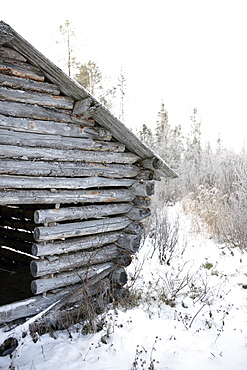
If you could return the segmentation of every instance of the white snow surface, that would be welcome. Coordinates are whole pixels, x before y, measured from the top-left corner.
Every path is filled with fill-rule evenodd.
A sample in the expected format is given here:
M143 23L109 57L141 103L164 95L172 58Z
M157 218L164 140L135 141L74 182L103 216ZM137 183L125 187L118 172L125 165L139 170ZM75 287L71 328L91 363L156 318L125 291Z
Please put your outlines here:
M191 232L189 217L182 214L181 207L177 205L169 209L171 219L176 213L180 213L180 241L176 248L176 255L172 258L170 266L160 264L156 253L153 253L153 240L148 238L128 268L129 282L133 295L142 297L140 305L130 309L112 308L100 317L104 320L103 329L95 334L82 335L80 324L67 331L58 331L56 340L48 334L39 337L35 344L27 330L31 320L9 331L0 328L0 345L6 339L14 336L20 343L11 356L0 357L0 369L43 370L51 370L59 368L59 370L116 370L147 369L166 370L247 370L247 289L242 288L247 282L247 253L235 248L231 249L225 245L217 243L204 232L199 233ZM174 291L176 296L174 304L166 304L165 298L172 298ZM23 339L22 332L28 332Z

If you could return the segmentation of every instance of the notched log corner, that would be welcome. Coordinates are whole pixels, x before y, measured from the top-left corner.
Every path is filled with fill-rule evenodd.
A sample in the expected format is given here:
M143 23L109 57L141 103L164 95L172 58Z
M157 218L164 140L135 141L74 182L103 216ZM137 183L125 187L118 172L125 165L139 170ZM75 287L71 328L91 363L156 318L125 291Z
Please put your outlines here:
M89 97L75 102L73 110L73 115L79 118L82 117L86 118L90 117L94 114L95 114L98 109L99 109L100 105L99 103L95 103L92 98Z

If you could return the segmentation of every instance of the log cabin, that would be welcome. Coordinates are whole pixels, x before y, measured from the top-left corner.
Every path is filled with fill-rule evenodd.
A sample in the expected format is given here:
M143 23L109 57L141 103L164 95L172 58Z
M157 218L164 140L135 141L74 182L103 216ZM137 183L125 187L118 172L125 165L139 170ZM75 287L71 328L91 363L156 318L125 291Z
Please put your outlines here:
M126 268L131 262L131 256L138 250L143 229L142 221L150 215L150 198L154 192L154 182L164 177L176 178L177 174L158 156L93 96L44 56L7 24L1 21L0 26L0 278L0 324L12 322L18 319L31 317L51 307L61 308L67 302L75 302L81 299L83 292L94 295L101 290L122 289L127 281Z

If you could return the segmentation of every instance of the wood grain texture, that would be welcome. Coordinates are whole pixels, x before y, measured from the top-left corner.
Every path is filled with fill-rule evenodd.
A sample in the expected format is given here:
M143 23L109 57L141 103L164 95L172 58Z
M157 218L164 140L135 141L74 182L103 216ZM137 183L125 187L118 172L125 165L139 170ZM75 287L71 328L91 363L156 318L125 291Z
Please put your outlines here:
M89 203L94 203L127 202L133 200L134 195L129 189L101 190L54 190L10 190L5 191L1 190L0 205L9 205L28 204L32 205L37 204L66 204Z
M89 235L93 235L99 233L109 232L123 229L130 224L130 220L126 217L113 217L111 218L97 219L89 221L77 222L62 224L54 226L42 227L35 227L33 235L34 239L39 242L42 241L59 240L66 238L84 236Z

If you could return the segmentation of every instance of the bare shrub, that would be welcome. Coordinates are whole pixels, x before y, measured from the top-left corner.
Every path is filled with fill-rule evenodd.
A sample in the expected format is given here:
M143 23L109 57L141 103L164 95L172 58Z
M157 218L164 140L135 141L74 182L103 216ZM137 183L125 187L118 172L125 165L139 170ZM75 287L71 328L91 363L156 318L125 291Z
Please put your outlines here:
M173 220L168 217L166 209L157 209L154 215L153 220L151 235L152 244L153 248L153 254L157 249L160 263L170 265L172 259L175 254L178 245L179 235L179 215Z

